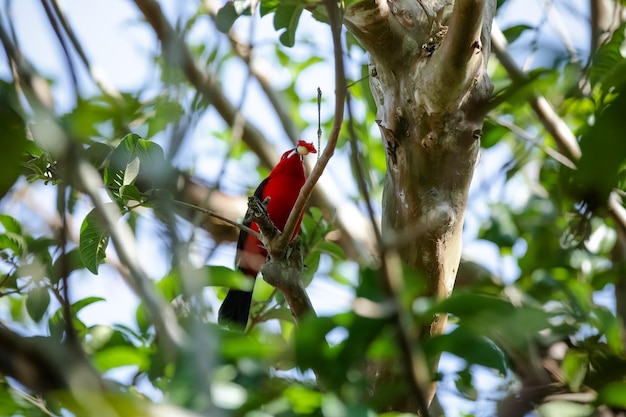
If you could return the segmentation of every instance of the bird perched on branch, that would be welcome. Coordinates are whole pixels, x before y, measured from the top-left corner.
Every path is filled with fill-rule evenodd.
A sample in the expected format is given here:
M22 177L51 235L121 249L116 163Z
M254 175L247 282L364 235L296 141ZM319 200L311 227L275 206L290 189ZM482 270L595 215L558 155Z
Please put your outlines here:
M285 152L267 178L262 181L253 194L264 202L269 196L269 202L267 206L267 214L277 228L282 231L284 228L292 209L305 182L305 173L303 163L303 156L317 151L313 145L300 139L296 147ZM266 261L268 253L260 240L248 232L241 230L237 245L236 265L248 277L255 279L261 267ZM218 313L218 320L220 324L230 324L245 328L247 324L253 291L246 291L230 289ZM243 224L258 232L259 228L257 224L248 220ZM292 239L299 233L302 217L301 213L293 234Z

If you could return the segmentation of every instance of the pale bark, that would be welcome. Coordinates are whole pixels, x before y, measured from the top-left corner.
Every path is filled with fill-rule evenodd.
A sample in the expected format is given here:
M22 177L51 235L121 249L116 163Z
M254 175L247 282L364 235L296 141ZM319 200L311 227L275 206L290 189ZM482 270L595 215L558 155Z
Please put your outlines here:
M486 70L490 49L490 30L497 3L491 0L435 0L418 2L413 0L366 0L353 5L346 11L345 24L370 53L370 85L377 104L377 119L387 152L387 169L384 186L383 205L383 241L398 252L403 262L421 272L427 281L429 296L446 297L452 292L461 254L461 238L468 191L479 152L482 125L492 89ZM434 317L429 327L422 329L423 335L443 333L447 320L445 315ZM426 395L429 401L434 393L434 384Z

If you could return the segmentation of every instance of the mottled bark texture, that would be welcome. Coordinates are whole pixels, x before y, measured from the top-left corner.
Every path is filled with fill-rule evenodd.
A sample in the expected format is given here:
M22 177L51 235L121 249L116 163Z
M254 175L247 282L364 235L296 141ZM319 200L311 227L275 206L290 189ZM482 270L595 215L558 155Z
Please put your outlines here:
M428 290L431 296L446 297L452 291L460 260L462 244L461 239L468 191L479 152L482 124L493 88L486 71L490 48L490 30L496 7L496 0L366 0L349 6L344 17L345 26L355 35L370 54L370 85L377 104L377 119L387 153L387 163L383 199L383 240L393 246L394 241L403 262L422 272L428 282ZM443 333L447 320L444 314L433 318L431 325L421 331L423 336Z

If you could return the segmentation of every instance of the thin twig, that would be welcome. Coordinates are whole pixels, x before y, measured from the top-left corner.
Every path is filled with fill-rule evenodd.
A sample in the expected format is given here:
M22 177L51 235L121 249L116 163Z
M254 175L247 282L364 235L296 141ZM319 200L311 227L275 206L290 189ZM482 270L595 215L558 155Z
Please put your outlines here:
M202 213L206 215L214 217L226 223L250 234L254 235L257 239L262 240L261 234L247 226L231 220L225 217L218 214L212 210L203 208L192 204L177 200L173 200L176 204L187 207Z
M57 0L50 0L58 20L69 39L73 47L79 58L89 73L92 79L102 92L109 96L117 99L121 98L120 92L103 80L101 76L97 73L91 65L84 50L72 28L69 24Z
M321 152L321 139L322 135L321 122L321 109L322 91L320 87L318 87L317 90L317 95L318 125L317 133L318 145L318 150L317 159L319 163L319 159Z
M334 153L343 122L345 99L347 90L343 58L343 52L341 42L341 28L342 23L338 4L332 0L323 0L327 11L332 34L335 65L335 111L332 129L326 146L301 190L296 202L285 225L283 232L277 239L277 246L282 248L286 247L295 229L297 222L314 187L324 171L327 164Z
M72 82L72 86L75 98L78 102L79 95L78 88L78 80L76 70L64 37L60 30L58 22L57 22L53 11L47 0L40 0L51 26L61 46L66 63L69 70Z

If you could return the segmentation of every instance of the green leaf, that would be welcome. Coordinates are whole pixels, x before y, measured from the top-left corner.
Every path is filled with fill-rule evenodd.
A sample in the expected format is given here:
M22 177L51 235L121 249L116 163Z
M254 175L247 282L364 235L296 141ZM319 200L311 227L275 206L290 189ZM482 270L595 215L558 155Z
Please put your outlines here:
M425 313L426 318L433 314L446 312L454 315L459 318L461 323L479 335L485 336L493 340L500 346L505 345L506 348L520 348L527 345L530 340L535 338L540 331L551 328L550 321L552 315L540 309L526 306L516 307L508 301L494 296L474 293L467 291L460 291L454 293L448 298L435 305L433 309Z
M0 175L0 199L6 194L21 174L21 163L26 150L27 141L25 124L21 116L16 110L19 106L19 103L15 97L14 91L9 84L0 79L0 125L2 128L0 131L0 143L2 143L2 152L0 152L0 167L2 167L2 175Z
M154 107L154 117L149 118L148 123L148 131L146 135L149 138L166 129L170 125L180 120L184 114L184 110L179 102L169 100L167 97L160 96L155 100ZM219 11L217 23L219 28Z
M449 352L465 360L470 364L480 365L497 370L503 375L506 374L507 365L505 356L499 348L492 342L471 329L464 326L459 326L451 332L446 334L434 336L423 341L424 350L428 357L436 357L442 352Z
M84 156L90 164L91 164L98 170L104 167L105 162L111 153L112 149L108 144L103 143L99 142L95 142L85 150Z
M136 184L141 191L152 188L166 188L172 175L172 167L166 162L163 150L158 144L142 139L137 134L127 134L111 154L109 162L104 171L105 184L112 189L114 197L119 198L119 191L122 186Z
M71 311L74 316L80 311L86 307L97 302L104 301L107 299L100 297L91 296L77 301L71 305Z
M328 366L331 358L328 357L327 346L325 337L332 329L336 327L336 323L332 317L314 317L310 314L300 323L298 331L295 334L295 350L296 362L300 370L314 369L326 373L332 371Z
M206 279L204 285L209 286L218 286L246 290L251 290L254 284L253 280L246 276L240 272L224 266L209 265L202 268L202 274Z
M615 354L619 354L623 351L622 336L622 323L608 308L601 306L597 306L593 308L592 323L605 335L608 345Z
M125 202L123 203L127 205L131 202L141 203L144 199L144 198L138 188L134 185L125 185L120 188L119 192L121 199Z
M227 33L240 15L250 15L250 1L234 0L236 1L229 1L221 8L219 10L216 17L216 25L218 30L223 33Z
M326 240L322 240L315 246L315 250L319 250L321 252L328 254L336 260L346 260L346 256L342 248L335 242L330 241Z
M166 300L171 301L179 295L181 294L180 284L181 280L180 273L178 269L172 271L161 279L157 284L157 287L164 296Z
M621 49L623 47L626 37L625 28L626 30L626 23L622 23L619 28L614 31L610 40L599 47L592 59L592 64L589 71L589 77L592 88L600 85L604 94L609 93L613 87L626 81L626 59L622 56Z
M303 5L280 4L276 11L274 18L274 28L277 30L286 29L280 36L279 40L284 46L291 47L295 44L295 34L303 9Z
M606 206L609 195L618 183L618 175L626 163L626 149L622 132L626 107L626 83L624 83L614 91L616 97L597 112L594 125L589 128L582 136L580 143L582 155L578 163L578 169L570 172L570 187L573 197L578 201L582 201L590 212Z
M28 293L26 300L26 309L29 315L33 321L38 322L42 319L49 306L50 302L50 295L47 288L43 287L37 287Z
M373 318L365 317L355 314L348 313L335 316L337 322L342 324L348 331L348 336L344 342L338 347L339 351L337 355L337 364L334 368L333 378L336 382L338 374L345 375L351 365L361 363L368 351L370 346L382 332L389 321L385 318Z
M262 0L260 6L260 16L262 17L270 13L275 12L278 7L280 3L279 0Z
M7 249L11 251L16 255L20 256L23 255L26 248L26 241L23 236L13 233L0 234L0 250Z
M4 228L6 232L14 233L20 235L22 234L22 227L20 223L14 218L8 215L0 214L0 223Z
M483 134L481 140L481 146L486 149L490 148L499 142L505 135L510 134L510 130L502 125L487 119L483 126Z
M554 400L541 405L537 409L538 415L542 417L588 417L594 415L594 407L586 404L579 404L574 402L566 401Z
M514 42L521 34L527 30L531 30L536 29L532 27L527 25L519 24L521 25L516 25L503 30L503 34L504 34L509 44Z
M133 184L137 178L139 174L140 166L140 160L137 156L128 162L124 171L123 180L123 186L125 186Z
M572 349L570 349L567 353L561 365L561 368L563 372L563 377L573 392L578 392L585 378L589 364L589 358L586 353Z
M53 274L50 278L51 282L55 283L59 281L64 275L68 275L72 272L79 269L86 268L82 261L80 253L79 248L75 248L69 252L65 253L64 258L60 256L56 259L52 267Z
M623 394L626 393L626 382L613 382L606 385L599 393L598 403L606 405L612 408L626 408L626 395Z
M274 358L283 351L284 345L279 342L279 337L271 338L272 344L258 339L249 338L237 332L224 331L219 348L224 358L236 359L245 358L250 359L255 358L259 359L266 358Z
M70 306L70 310L74 327L81 337L86 333L87 329L84 323L78 319L77 314L84 308L94 303L101 301L105 301L105 299L101 297L89 297L76 301ZM51 338L55 340L61 340L63 336L66 326L63 316L64 314L64 310L62 306L48 319L48 326Z
M458 373L455 379L455 385L458 391L467 399L475 402L478 398L478 393L472 382L472 376L468 366L466 368Z
M99 266L104 260L106 256L106 250L110 236L108 231L104 227L95 208L90 211L81 224L80 232L79 249L80 257L84 266L91 272L97 275Z
M141 372L149 368L149 359L145 350L132 346L114 346L103 350L95 354L93 359L96 369L101 372L105 372L112 369L124 366L137 366Z
M491 214L490 219L483 225L478 237L480 238L488 240L496 244L501 248L509 248L513 246L519 237L520 233L515 224L510 208L504 204L500 203L495 203L490 206L491 210Z
M300 385L292 385L285 390L283 394L284 396L290 404L293 411L298 414L310 414L321 407L322 403L322 393Z

